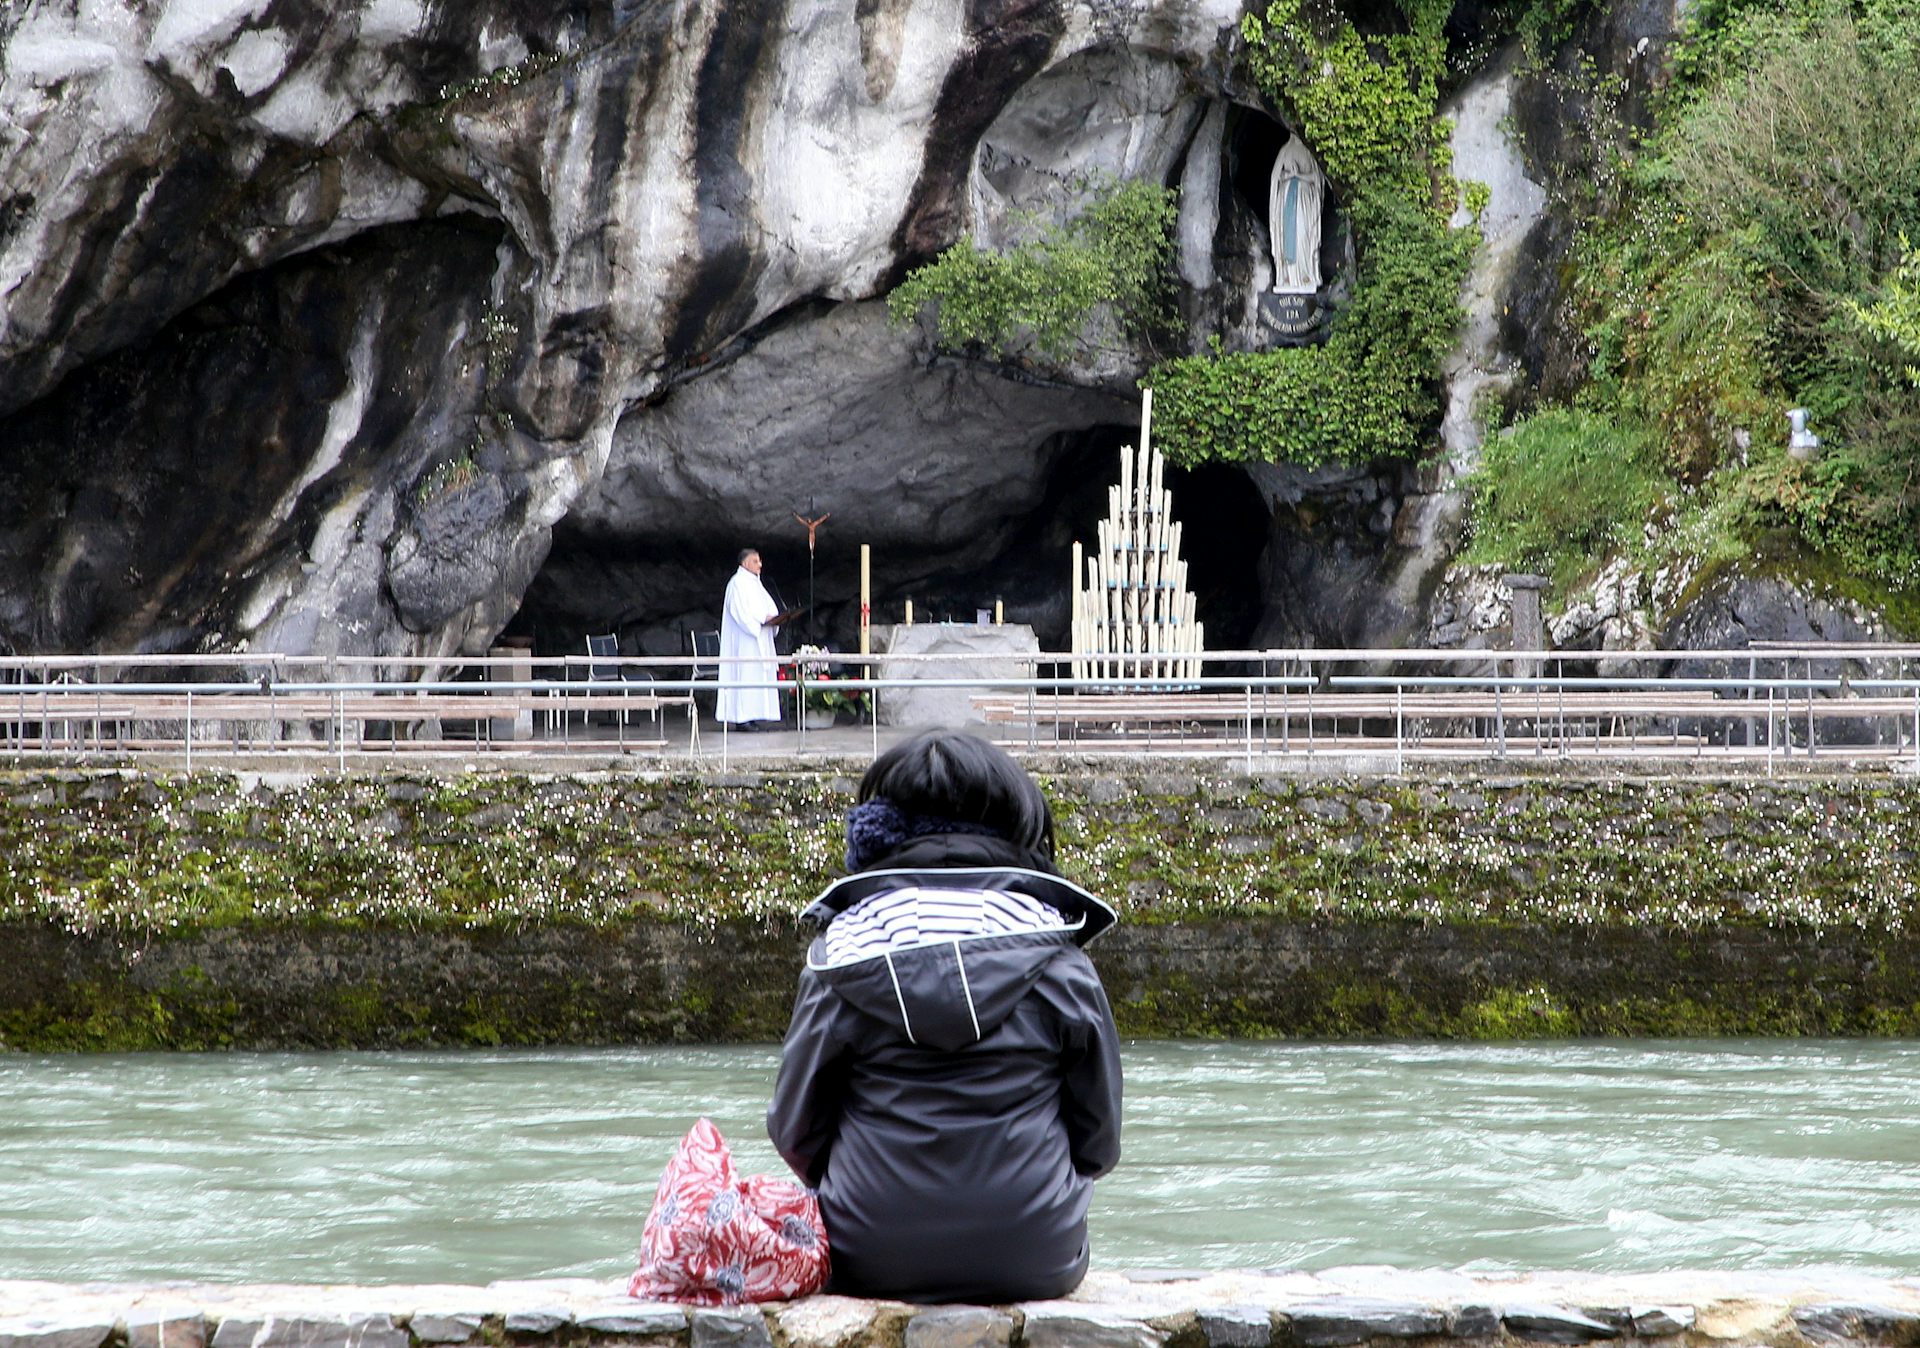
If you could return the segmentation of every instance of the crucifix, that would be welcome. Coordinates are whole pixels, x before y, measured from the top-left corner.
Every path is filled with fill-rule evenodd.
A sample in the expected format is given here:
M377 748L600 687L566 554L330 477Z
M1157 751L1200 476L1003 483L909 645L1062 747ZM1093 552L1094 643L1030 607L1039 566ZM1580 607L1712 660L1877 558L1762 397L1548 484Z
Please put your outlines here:
M815 596L814 587L815 556L818 530L831 516L831 511L810 519L796 511L792 512L795 519L807 528L809 563L809 600L808 605L809 627L813 628L816 621L813 616ZM816 504L810 497L809 510L816 508Z

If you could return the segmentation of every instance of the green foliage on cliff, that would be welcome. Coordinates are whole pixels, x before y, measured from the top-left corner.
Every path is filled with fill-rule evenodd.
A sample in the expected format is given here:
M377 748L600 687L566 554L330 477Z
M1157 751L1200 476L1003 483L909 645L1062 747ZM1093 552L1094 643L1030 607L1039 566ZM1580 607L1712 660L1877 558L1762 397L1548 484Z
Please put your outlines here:
M1897 348L1908 360L1901 373L1909 384L1920 387L1920 363L1920 342L1920 249L1912 248L1904 232L1900 237L1902 258L1889 277L1880 297L1869 306L1856 299L1847 301L1847 311L1868 335Z
M1356 288L1322 345L1260 352L1213 353L1166 362L1144 381L1155 390L1155 441L1172 461L1286 461L1308 465L1418 454L1427 447L1439 412L1436 377L1461 316L1458 296L1478 231L1448 227L1459 189L1451 176L1447 124L1434 114L1446 52L1441 30L1449 5L1408 5L1406 31L1367 35L1338 12L1309 13L1301 0L1274 0L1263 18L1251 14L1242 22L1249 69L1261 89L1311 146L1347 209L1358 261Z
M1479 468L1467 483L1476 496L1471 539L1461 558L1468 563L1493 563L1548 575L1556 594L1564 594L1593 558L1628 549L1637 541L1645 521L1666 498L1671 485L1661 470L1652 436L1642 428L1623 427L1593 413L1555 408L1486 443Z
M1643 427L1657 438L1674 493L1689 492L1753 546L1786 532L1884 608L1909 607L1920 586L1920 271L1907 240L1920 235L1920 100L1913 97L1913 71L1920 66L1920 9L1907 0L1710 0L1694 12L1652 127L1620 164L1621 197L1587 227L1575 253L1580 317L1592 346L1592 383L1580 401L1624 427ZM1786 411L1806 407L1825 445L1812 463L1786 455ZM1482 474L1488 502L1498 498L1500 472L1526 470L1511 459Z
M911 274L888 297L889 317L904 326L930 309L938 346L1008 359L1030 350L1058 362L1131 339L1145 339L1174 322L1168 277L1172 231L1177 213L1175 192L1144 181L1102 181L1091 186L1082 208L1062 222L1041 227L1036 236L1002 253L990 252L966 237Z

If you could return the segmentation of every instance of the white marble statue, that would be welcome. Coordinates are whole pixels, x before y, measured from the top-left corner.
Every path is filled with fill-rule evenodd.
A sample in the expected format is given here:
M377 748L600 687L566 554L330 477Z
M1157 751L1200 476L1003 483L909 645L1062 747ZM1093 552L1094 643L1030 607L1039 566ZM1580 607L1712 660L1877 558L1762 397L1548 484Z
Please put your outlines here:
M1321 206L1325 180L1317 162L1298 135L1292 136L1277 154L1270 182L1269 221L1275 276L1274 293L1313 293L1320 285Z

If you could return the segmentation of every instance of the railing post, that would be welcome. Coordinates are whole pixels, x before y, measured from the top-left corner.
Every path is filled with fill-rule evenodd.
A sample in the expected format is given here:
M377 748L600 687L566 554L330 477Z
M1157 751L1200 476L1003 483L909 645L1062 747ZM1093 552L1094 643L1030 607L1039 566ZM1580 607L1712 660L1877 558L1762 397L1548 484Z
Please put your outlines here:
M1569 757L1569 750L1565 711L1564 666L1563 658L1556 658L1555 686L1556 690L1556 721L1561 759Z
M191 774L193 767L193 692L189 687L186 698L185 741L185 761L187 773Z
M1395 690L1396 715L1395 756L1395 775L1404 775L1404 685L1396 681Z
M1806 750L1808 757L1812 757L1816 749L1814 731L1815 727L1814 708L1814 675L1811 657L1806 661L1805 686L1806 710L1806 721L1808 736Z
M1307 679L1306 712L1306 725L1307 757L1312 758L1315 750L1315 739L1313 695L1316 683L1316 679L1313 673L1310 658L1303 661L1303 673Z
M1504 760L1506 756L1506 731L1504 719L1503 684L1499 669L1499 660L1495 659L1495 701L1497 758Z
M1253 766L1253 689L1250 682L1245 689L1245 706L1246 710L1245 729L1245 752L1247 771L1251 773Z

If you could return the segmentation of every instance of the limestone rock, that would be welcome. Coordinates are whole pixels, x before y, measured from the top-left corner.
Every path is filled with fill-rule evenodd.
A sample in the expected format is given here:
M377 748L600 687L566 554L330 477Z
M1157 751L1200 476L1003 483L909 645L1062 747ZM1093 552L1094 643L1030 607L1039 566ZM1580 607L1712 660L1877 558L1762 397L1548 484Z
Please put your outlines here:
M1073 1307L1066 1303L1039 1303L1027 1307L1021 1342L1029 1348L1163 1348L1165 1336L1142 1320L1094 1307Z
M153 1310L130 1314L126 1321L127 1348L207 1348L207 1322L203 1315L186 1311Z
M509 1334L544 1336L551 1334L573 1321L573 1312L563 1305L549 1308L531 1308L515 1310L505 1316L504 1327Z
M771 1310L788 1348L840 1348L844 1345L862 1342L872 1333L881 1313L881 1303L836 1296L813 1296Z
M113 1323L81 1323L0 1321L0 1348L100 1348L113 1333Z
M1500 1314L1494 1307L1478 1304L1470 1304L1457 1307L1448 1318L1446 1332L1450 1337L1476 1339L1491 1338L1497 1335L1500 1329Z
M212 1338L212 1348L409 1348L408 1332L396 1325L391 1315L381 1314L332 1319L300 1315L268 1316L256 1320L236 1315L222 1320Z
M1620 1329L1568 1308L1548 1305L1514 1304L1501 1308L1502 1321L1515 1337L1535 1342L1572 1344L1619 1337Z
M1272 1318L1267 1308L1258 1306L1225 1306L1201 1311L1197 1318L1208 1348L1268 1348L1273 1339Z
M1004 1312L983 1307L942 1307L918 1312L907 1323L904 1333L905 1348L1008 1348L1014 1327L1012 1318Z
M1361 1343L1377 1337L1404 1338L1438 1334L1445 1330L1444 1317L1437 1311L1416 1303L1389 1301L1363 1297L1341 1297L1289 1305L1285 1311L1292 1340L1303 1348L1322 1348Z
M1793 1308L1792 1318L1796 1327L1809 1338L1822 1341L1853 1340L1878 1343L1911 1344L1920 1340L1920 1313L1873 1304L1822 1303Z
M675 1304L628 1301L584 1308L575 1313L575 1321L582 1329L598 1334L633 1336L677 1335L686 1331L688 1324L686 1308Z
M699 1309L692 1312L691 1348L772 1348L773 1341L764 1314L754 1306L725 1309Z
M527 6L519 0L347 9L302 0L275 6L36 7L9 19L0 88L0 422L12 447L0 515L0 636L20 649L236 647L437 657L483 650L524 599L557 524L568 523L555 619L666 625L695 604L710 609L713 548L787 520L788 505L845 490L845 518L924 576L977 567L1045 497L1064 432L1124 421L1141 357L1120 350L1054 374L955 365L902 376L919 343L860 306L965 231L999 240L1019 214L1057 209L1074 174L1176 178L1195 133L1221 99L1238 5L1227 0L1092 0L932 13L898 0L767 0L751 18L686 1L643 7ZM594 551L617 551L630 584L582 598ZM478 474L447 494L420 491L438 468ZM860 340L844 346L833 313L846 304Z
M557 649L617 625L647 653L679 653L687 630L710 626L733 550L756 540L791 602L804 564L790 514L834 512L820 619L850 631L854 543L871 542L896 593L998 594L1051 645L1066 631L1060 566L1108 451L1134 432L1137 378L1159 353L1112 341L1064 363L1021 352L1003 364L932 358L918 330L890 328L877 304L905 272L969 233L994 246L1061 212L1094 174L1181 185L1178 249L1189 349L1254 342L1265 227L1236 181L1245 127L1269 116L1236 64L1240 0L1021 0L929 7L904 0L758 0L748 10L677 0L648 5L233 0L222 4L14 6L0 24L0 441L0 648L275 651L403 658L426 675L487 648L511 620ZM1299 473L1218 467L1210 479L1221 572L1244 586L1217 602L1251 644L1389 645L1421 630L1431 578L1455 545L1460 459L1432 472L1396 465ZM1448 443L1463 446L1485 391L1502 387L1552 304L1564 235L1534 219L1560 113L1507 62L1465 79L1454 102L1456 170L1491 187L1467 335L1449 374ZM1674 0L1634 0L1587 22L1579 42L1642 96ZM1341 221L1329 217L1328 257L1351 251Z
M1630 1308L1632 1331L1635 1335L1648 1338L1663 1337L1685 1333L1694 1327L1696 1320L1696 1310L1689 1306L1635 1306Z

